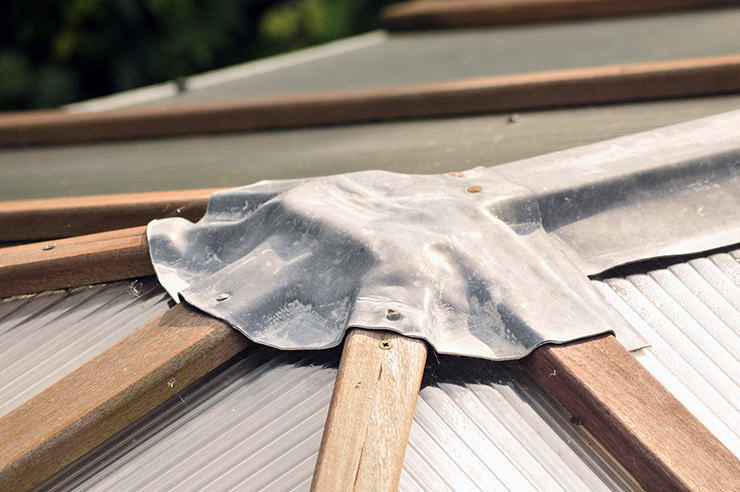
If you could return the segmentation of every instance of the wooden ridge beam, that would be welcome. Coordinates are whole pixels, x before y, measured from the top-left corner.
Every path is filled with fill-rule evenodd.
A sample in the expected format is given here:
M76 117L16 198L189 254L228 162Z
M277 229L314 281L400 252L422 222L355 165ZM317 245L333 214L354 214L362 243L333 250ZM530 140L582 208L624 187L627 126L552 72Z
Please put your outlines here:
M223 101L150 106L113 110L108 112L71 114L60 111L39 113L32 117L25 114L9 114L0 117L0 146L65 143L246 131L319 125L344 124L398 119L464 115L672 98L740 92L740 54L701 58L518 74L379 88L367 88L314 94L274 96Z
M146 235L146 226L139 227L65 239L55 241L3 248L0 255L0 298L104 282L120 280L155 274L150 260Z
M21 241L37 241L84 235L145 225L153 219L179 216L194 222L200 219L205 213L208 200L213 193L220 189L199 189L195 190L169 191L45 199L0 202L0 242Z
M417 399L425 366L427 351L425 342L393 333L352 329L347 334L311 489L315 492L358 490L397 491Z
M651 1L633 0L429 0L427 1L410 1L386 7L381 14L383 28L391 30L431 29L546 22L587 18L638 15L684 10L720 7L740 4L737 0L655 0Z
M248 340L226 324L181 303L138 330L0 420L0 490L19 492L29 490L189 385L238 353L249 345Z
M610 334L561 345L546 345L538 348L522 362L538 382L555 396L600 442L615 457L651 492L661 492L740 490L740 461Z

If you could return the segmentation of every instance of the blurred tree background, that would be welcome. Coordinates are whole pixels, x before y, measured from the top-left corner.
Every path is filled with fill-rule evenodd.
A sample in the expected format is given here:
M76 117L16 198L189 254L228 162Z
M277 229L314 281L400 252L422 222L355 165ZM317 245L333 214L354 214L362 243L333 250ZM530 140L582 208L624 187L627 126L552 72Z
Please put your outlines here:
M28 0L6 0L0 8L0 111L55 107L68 103L170 80L376 29L380 7L395 0Z

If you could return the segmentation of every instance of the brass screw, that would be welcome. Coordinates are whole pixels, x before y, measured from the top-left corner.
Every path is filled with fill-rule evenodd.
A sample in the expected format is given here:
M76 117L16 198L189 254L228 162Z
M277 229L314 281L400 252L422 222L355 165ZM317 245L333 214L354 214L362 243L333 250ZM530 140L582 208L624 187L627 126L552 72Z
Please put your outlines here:
M400 319L401 318L401 314L393 310L389 309L387 312L386 316L388 320L395 321Z
M477 186L471 186L467 188L467 191L470 193L477 193L481 191L481 188Z
M42 250L47 251L52 249L56 247L56 244L54 243L50 243L46 245L42 248Z
M379 347L384 350L388 350L392 348L392 342L388 341L382 341L379 343Z

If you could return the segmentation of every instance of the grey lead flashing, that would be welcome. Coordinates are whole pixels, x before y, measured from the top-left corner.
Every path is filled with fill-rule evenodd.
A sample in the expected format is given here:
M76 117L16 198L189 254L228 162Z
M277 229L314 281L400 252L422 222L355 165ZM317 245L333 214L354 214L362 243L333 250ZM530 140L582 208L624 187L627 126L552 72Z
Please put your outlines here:
M740 110L722 114L677 125L498 166L495 172L533 192L540 206L544 228L585 274L594 275L619 265L655 257L690 254L740 243Z
M740 111L490 169L478 168L459 174L415 176L373 171L302 180L270 181L213 195L206 216L196 225L182 219L157 220L149 225L151 256L159 278L170 294L230 323L255 342L283 349L320 349L339 344L347 327L390 330L426 340L440 353L504 360L521 358L541 344L565 342L612 331L629 350L645 346L644 340L608 305L586 277L622 263L663 255L692 252L739 242L740 191L738 187Z
M255 342L283 349L320 349L339 345L347 327L390 330L429 341L438 352L499 360L520 358L545 342L563 342L613 330L634 347L644 345L543 231L538 205L531 192L498 176L490 169L478 168L460 175L413 176L374 171L303 180L266 182L213 195L205 216L196 226L186 220L168 219L150 223L149 239L153 262L162 284L173 295L233 325Z

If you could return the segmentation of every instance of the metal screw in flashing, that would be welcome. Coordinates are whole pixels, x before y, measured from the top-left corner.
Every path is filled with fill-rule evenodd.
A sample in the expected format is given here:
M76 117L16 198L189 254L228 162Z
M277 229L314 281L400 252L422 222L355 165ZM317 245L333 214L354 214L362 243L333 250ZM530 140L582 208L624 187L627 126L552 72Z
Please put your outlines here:
M459 172L448 172L447 174L452 177L458 178L462 176L463 175Z
M230 294L226 293L222 293L215 296L215 300L219 301L223 301L228 299L232 296Z
M56 247L56 244L54 243L50 243L46 245L42 248L42 250L47 251L52 249Z
M467 191L470 193L477 193L481 191L481 188L477 186L471 186L467 188Z
M386 316L388 320L394 321L398 320L401 318L401 314L393 310L389 309L387 312Z
M392 342L390 341L382 341L379 343L379 347L384 350L388 350L392 348Z

